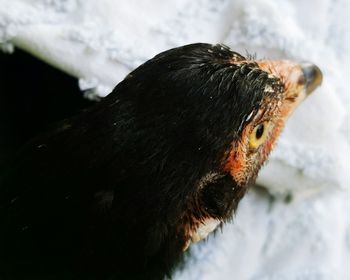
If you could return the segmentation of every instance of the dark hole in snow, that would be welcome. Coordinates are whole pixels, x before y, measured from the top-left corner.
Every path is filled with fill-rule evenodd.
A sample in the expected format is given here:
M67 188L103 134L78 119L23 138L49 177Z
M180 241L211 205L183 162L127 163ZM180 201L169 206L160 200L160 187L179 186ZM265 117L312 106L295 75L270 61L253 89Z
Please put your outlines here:
M20 50L16 49L13 54L5 54L0 52L0 166L9 158L25 143L32 137L41 131L43 131L52 123L68 117L95 103L85 99L78 87L78 80L56 69L26 53Z

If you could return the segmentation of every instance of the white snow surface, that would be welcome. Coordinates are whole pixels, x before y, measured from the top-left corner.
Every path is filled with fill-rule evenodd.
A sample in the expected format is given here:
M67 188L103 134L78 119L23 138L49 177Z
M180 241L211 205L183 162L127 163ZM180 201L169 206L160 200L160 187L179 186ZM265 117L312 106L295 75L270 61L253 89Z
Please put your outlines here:
M311 61L318 65L324 73L324 84L299 107L290 120L267 164L260 173L257 183L265 188L266 192L253 190L243 199L233 221L207 240L192 246L185 266L175 272L175 279L301 280L350 279L350 94L348 88L348 80L350 60L350 2L345 0L144 0L0 0L0 49L11 53L15 46L78 78L80 87L90 96L105 96L129 71L161 51L184 44L197 42L224 43L238 52L256 54L257 58L283 58L298 61Z

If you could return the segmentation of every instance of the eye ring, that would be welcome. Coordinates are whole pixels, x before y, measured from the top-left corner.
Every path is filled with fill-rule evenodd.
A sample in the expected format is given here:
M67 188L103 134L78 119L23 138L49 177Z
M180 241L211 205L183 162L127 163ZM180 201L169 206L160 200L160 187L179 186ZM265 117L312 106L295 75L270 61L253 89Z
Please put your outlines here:
M249 137L249 144L250 148L255 149L257 149L260 145L264 143L268 135L269 129L269 124L266 120L265 122L260 123L255 126Z

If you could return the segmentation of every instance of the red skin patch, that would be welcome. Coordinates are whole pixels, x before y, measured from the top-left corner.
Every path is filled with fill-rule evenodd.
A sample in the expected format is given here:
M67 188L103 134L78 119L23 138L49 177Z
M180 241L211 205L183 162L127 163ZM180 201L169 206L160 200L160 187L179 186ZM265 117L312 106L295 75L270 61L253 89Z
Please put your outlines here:
M241 140L237 142L233 142L229 153L225 163L224 164L224 171L229 172L233 178L237 183L241 183L245 182L246 174L247 150L249 135L251 131L251 125L248 125L243 131Z

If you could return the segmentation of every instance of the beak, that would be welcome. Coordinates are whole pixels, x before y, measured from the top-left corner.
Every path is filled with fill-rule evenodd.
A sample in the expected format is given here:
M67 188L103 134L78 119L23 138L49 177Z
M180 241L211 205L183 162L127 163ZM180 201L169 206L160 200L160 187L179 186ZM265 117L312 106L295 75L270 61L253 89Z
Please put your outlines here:
M303 63L301 65L300 64L303 75L302 79L301 77L301 81L304 85L305 89L307 95L310 95L317 87L321 85L323 78L322 72L321 71L318 66L315 65L310 63Z

